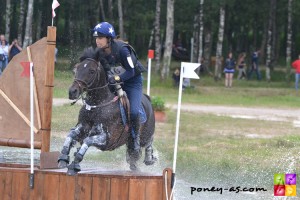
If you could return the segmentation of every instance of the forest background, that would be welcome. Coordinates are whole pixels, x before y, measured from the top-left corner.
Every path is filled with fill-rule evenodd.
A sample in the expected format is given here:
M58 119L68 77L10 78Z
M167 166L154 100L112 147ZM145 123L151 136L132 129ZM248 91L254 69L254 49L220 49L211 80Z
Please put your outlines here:
M298 57L300 42L300 26L299 17L300 1L286 0L267 0L263 1L253 0L240 1L236 0L183 0L94 0L77 0L67 1L59 0L60 6L55 11L54 25L57 26L57 43L59 54L68 58L70 62L70 68L78 59L78 54L84 48L93 44L91 30L98 22L107 21L113 24L118 35L134 46L141 58L146 58L148 49L155 49L155 71L163 79L169 77L172 46L178 39L182 40L182 45L190 51L190 62L201 62L206 66L206 70L212 74L215 80L220 80L222 71L222 59L232 50L236 59L239 53L246 51L248 62L253 51L258 48L261 50L260 63L265 66L271 80L272 71L276 68L284 68L286 81L290 81L291 73L290 62ZM10 42L17 37L24 47L46 36L47 26L51 26L51 0L1 0L0 9L1 16L0 21L0 33L5 35L7 40ZM213 57L215 58L215 62L211 62Z

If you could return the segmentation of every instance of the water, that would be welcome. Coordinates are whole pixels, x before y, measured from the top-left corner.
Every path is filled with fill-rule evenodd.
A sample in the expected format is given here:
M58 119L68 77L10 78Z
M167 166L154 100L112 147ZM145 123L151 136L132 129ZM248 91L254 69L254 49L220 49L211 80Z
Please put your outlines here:
M236 169L229 169L225 168L217 169L205 163L198 169L191 171L186 171L177 165L176 179L173 196L175 200L226 200L251 200L286 199L283 197L273 197L273 179L275 173L295 173L299 172L297 165L300 161L300 154L296 155L287 152L282 158L269 158L266 162L271 169L275 169L278 171L251 171L245 164ZM123 170L128 171L129 167L125 159L125 146L110 152L103 152L93 147L89 148L81 165L82 170L94 168L104 170L115 171ZM8 163L30 164L30 149L6 147L0 147L0 162L4 161ZM146 166L142 163L143 157L139 163L141 171L154 174L161 174L165 168L172 166L171 161L166 159L164 153L155 149L155 154L158 158L157 163L152 166ZM51 141L51 151L60 151L65 138L54 137ZM263 188L268 191L248 192L237 192L237 187L244 188ZM38 166L40 150L34 150L34 163ZM254 156L250 156L246 163L255 163ZM74 147L70 154L72 160L75 149ZM292 200L300 198L296 197L288 197ZM207 188L208 191L203 192L203 188ZM193 187L197 190L192 193ZM286 151L283 148L278 151ZM232 187L235 191L229 191ZM256 164L261 166L261 163ZM219 193L222 189L222 194ZM260 168L258 166L254 168ZM300 194L298 189L298 194Z

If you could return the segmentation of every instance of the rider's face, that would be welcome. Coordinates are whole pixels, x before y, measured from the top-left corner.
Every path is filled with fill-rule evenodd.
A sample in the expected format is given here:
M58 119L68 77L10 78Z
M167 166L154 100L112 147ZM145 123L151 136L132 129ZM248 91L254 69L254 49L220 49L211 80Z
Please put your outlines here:
M96 44L98 48L104 48L108 46L108 38L106 37L96 37Z

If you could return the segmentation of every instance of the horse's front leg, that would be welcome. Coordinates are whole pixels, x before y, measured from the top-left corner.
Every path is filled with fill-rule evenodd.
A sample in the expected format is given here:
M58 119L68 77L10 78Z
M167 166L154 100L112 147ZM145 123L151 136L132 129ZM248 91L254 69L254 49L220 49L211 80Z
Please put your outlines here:
M69 163L70 158L69 157L70 150L74 144L74 142L78 141L80 135L83 130L83 128L82 124L78 124L76 127L71 129L68 135L65 140L61 153L58 159L58 167L61 168L66 168Z
M95 125L97 126L93 126L92 130L91 130L89 135L91 135L83 140L83 143L80 148L77 152L74 160L68 167L67 175L76 175L81 169L79 163L82 161L85 154L90 146L94 146L99 149L104 149L107 143L108 134L103 130L102 125Z

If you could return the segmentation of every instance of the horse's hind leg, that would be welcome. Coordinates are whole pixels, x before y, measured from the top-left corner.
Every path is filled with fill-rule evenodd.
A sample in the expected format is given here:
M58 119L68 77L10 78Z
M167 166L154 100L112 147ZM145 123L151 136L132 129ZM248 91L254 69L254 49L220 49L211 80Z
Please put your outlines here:
M77 139L79 135L82 130L82 125L80 124L75 127L76 128L71 129L63 145L63 147L60 155L58 159L58 167L61 168L66 168L69 163L70 157L69 159L69 154L70 150L73 145L73 142Z
M144 163L147 165L153 165L157 160L157 159L153 154L153 146L152 148L153 139L151 139L151 141L146 145L145 152L145 156Z

